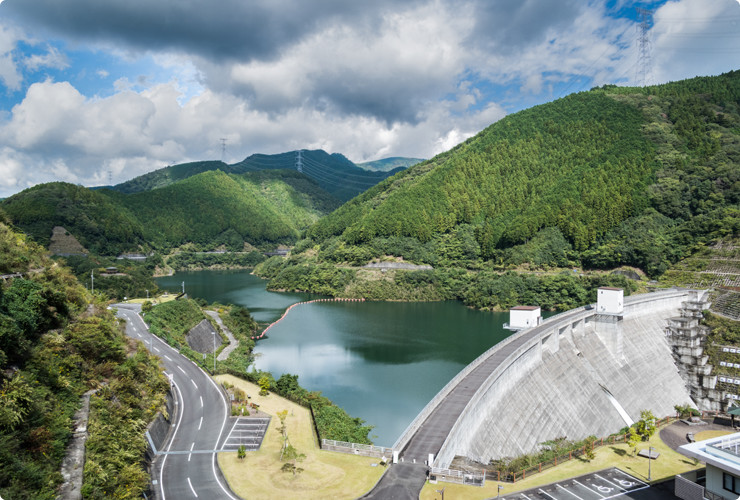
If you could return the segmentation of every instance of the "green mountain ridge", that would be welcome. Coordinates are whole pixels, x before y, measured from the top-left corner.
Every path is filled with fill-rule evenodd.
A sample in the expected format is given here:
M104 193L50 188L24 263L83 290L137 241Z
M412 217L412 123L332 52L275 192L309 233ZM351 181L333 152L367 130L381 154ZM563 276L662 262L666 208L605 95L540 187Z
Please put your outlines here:
M174 165L153 171L112 187L113 190L129 194L161 188L203 172L217 170L227 173L239 174L264 170L296 170L300 162L303 173L314 180L325 190L344 202L371 187L388 176L414 163L415 159L391 158L370 163L380 165L382 168L361 168L339 153L329 154L322 150L301 150L299 163L298 151L294 151L271 155L263 154L254 154L237 163L229 164L219 161L201 161Z
M245 242L255 246L289 244L297 239L301 231L337 206L339 202L319 187L316 182L297 172L276 170L238 174L227 174L217 169L190 176L163 187L138 193L126 194L106 189L92 190L66 183L50 183L36 186L10 197L0 204L16 225L42 244L48 245L53 226L61 226L76 237L85 248L96 254L115 255L122 252L152 249L169 249L190 243L196 248L207 249L224 244L241 250Z
M718 76L703 77L646 88L621 88L610 85L575 94L507 116L451 150L394 175L350 201L309 228L288 260L269 259L256 270L272 280L270 286L281 289L320 290L337 295L424 300L461 299L477 307L504 307L518 301L537 303L524 291L552 287L553 283L527 284L519 278L504 280L501 274L514 269L543 270L558 268L612 269L625 265L641 269L654 278L661 276L671 265L713 240L736 237L740 231L740 70ZM390 273L380 277L347 268L347 264L358 266L374 260L401 260L435 266L435 271ZM499 297L492 304L486 297Z
M367 170L380 171L391 171L400 167L405 169L426 160L419 158L395 157L390 157L382 159L368 162L358 163L357 166Z

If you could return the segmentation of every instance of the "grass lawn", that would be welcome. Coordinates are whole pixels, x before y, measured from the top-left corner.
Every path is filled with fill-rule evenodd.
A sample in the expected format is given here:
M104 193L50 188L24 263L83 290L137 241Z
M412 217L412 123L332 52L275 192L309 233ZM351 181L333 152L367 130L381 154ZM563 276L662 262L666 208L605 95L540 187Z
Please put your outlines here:
M589 462L584 460L574 459L563 464L513 484L487 480L484 487L464 486L450 483L426 484L422 490L420 499L425 500L440 499L440 494L435 491L444 487L447 498L464 499L479 499L495 497L498 492L497 486L501 483L504 487L502 493L506 494L531 488L611 467L617 467L643 481L647 482L648 470L648 459L632 455L632 451L624 443L615 445L606 445L595 450L595 458ZM695 465L692 460L672 450L662 442L656 432L649 442L640 443L638 451L652 446L660 455L651 465L652 482L657 482L687 471L702 468L701 464Z
M309 410L274 394L259 396L259 386L230 375L220 375L214 378L219 382L227 382L243 390L251 397L251 401L260 405L260 410L273 416L260 451L249 452L243 461L238 460L236 452L218 454L219 465L232 490L242 498L257 499L291 498L314 499L351 499L359 497L371 489L380 478L385 469L371 466L377 459L319 450ZM279 459L282 440L279 432L280 422L276 412L288 410L286 424L291 444L307 457L297 465L305 470L295 477L280 470L283 464Z
M701 441L721 436L726 435L732 434L736 431L732 430L727 431L723 430L711 430L709 431L703 431L695 433L694 437L695 441Z

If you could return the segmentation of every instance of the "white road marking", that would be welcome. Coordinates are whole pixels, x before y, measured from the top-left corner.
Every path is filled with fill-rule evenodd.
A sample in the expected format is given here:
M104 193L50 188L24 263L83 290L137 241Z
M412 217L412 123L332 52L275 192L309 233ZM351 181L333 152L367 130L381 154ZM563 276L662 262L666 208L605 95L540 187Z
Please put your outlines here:
M538 491L543 494L554 500L558 500L556 498L549 494L544 491L545 490L539 489Z
M202 425L203 419L203 417L200 417L200 421L199 423L198 430L200 430Z
M192 452L192 451L194 447L194 441L191 445L190 452L191 450L191 452L188 456L188 461L190 461L191 460Z
M157 352L160 352L160 349L156 348L158 347L153 347L153 350Z
M178 365L177 367L181 372L185 374L186 373L184 369L182 367Z
M179 429L184 411L184 401L183 399L181 408L179 408L179 416L172 437L167 446L167 451L170 451L173 442L176 434ZM164 486L163 477L163 473L168 455L166 453L163 459L159 476L159 480L161 496L162 500L165 500ZM175 398L175 404L178 404L178 399L182 399L181 397L181 393L176 383L172 379L172 383L175 390L176 396L180 396Z
M169 356L165 355L164 357L169 361L173 361L172 360Z
M585 500L583 499L569 490L565 488L559 484L555 485L571 495L580 500Z
M598 495L603 498L606 496L601 493L600 492L602 488L606 488L607 489L606 493L610 493L612 489L607 487L602 486L592 485L593 486L599 490L600 491L597 491L574 479L574 483L578 484L590 491L592 491Z
M196 383L195 383L193 379L190 379L192 383L195 387L197 390L198 388L198 387Z
M192 492L195 497L199 497L198 496L193 487L191 481L189 477L188 476L187 481L189 486Z
M142 337L141 334L140 334L137 332L136 331L137 336L141 338Z
M200 398L201 407L203 407L203 400L201 395Z

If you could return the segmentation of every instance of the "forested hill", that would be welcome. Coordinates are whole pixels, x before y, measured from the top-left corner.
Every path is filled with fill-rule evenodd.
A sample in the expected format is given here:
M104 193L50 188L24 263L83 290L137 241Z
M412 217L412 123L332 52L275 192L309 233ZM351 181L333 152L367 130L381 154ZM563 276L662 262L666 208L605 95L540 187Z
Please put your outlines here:
M407 168L424 161L424 159L417 158L397 157L384 158L384 159L361 163L356 165L366 170L383 171L391 171L400 167Z
M191 242L195 249L210 250L220 245L241 251L245 242L255 246L267 246L294 242L301 231L338 206L339 202L306 176L294 171L268 171L229 175L217 170L204 172L159 189L131 194L125 194L107 189L91 190L67 183L49 183L33 187L4 200L0 205L16 225L44 245L48 245L53 226L62 226L92 253L109 255L145 249L170 249Z
M409 164L401 159L393 159L393 167L362 169L339 153L329 154L322 150L301 150L299 160L299 151L293 151L274 155L258 154L251 155L244 160L230 165L220 161L205 161L180 164L167 167L148 173L112 187L113 190L125 193L135 193L163 187L207 171L219 170L228 173L239 174L264 170L297 170L300 163L301 170L305 175L314 180L326 191L342 201L346 201L373 186L390 175L404 168Z
M627 264L640 267L653 276L660 275L670 263L687 254L697 242L738 232L740 191L740 71L717 76L699 78L641 89L607 86L580 93L510 115L450 151L393 176L349 202L311 228L300 249L318 245L323 260L363 262L389 253L415 262L446 266L490 261L501 264L566 265L606 268Z
M163 409L168 384L155 357L149 355L141 343L126 340L111 312L106 310L105 304L88 303L92 298L69 271L45 256L44 250L8 225L6 217L0 212L0 274L14 274L0 282L0 444L0 497L24 500L57 498L62 477L60 470L66 447L75 427L72 419L84 391L98 389L91 397L82 492L84 498L140 498L150 483L144 460L147 447L144 429L158 410Z

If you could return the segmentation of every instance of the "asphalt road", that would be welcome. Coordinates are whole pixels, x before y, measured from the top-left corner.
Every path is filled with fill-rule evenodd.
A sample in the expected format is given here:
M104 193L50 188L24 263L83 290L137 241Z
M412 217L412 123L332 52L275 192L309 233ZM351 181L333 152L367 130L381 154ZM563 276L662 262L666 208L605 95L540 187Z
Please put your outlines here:
M150 351L161 358L166 373L172 381L176 404L176 409L173 416L174 428L153 464L152 478L157 498L164 500L201 498L206 499L239 499L229 489L216 463L216 451L220 449L228 433L227 425L229 418L227 402L222 392L211 378L197 366L157 337L149 333L143 320L139 315L140 305L116 304L118 316L126 319L126 332L130 337L142 341Z

